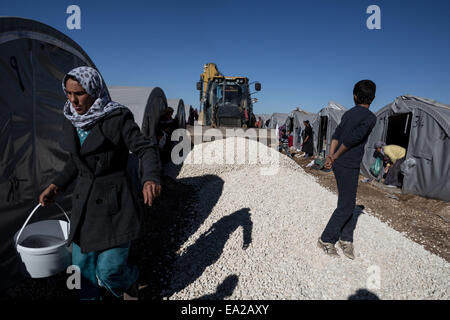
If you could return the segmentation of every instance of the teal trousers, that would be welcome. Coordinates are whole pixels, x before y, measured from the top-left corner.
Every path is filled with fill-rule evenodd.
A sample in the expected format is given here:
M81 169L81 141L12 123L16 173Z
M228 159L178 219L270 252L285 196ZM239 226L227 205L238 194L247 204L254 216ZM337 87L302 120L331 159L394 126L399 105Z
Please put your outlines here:
M138 280L139 273L137 267L127 263L130 244L126 244L121 246L101 251L82 253L80 247L73 242L72 245L72 264L78 266L81 272L81 277L80 300L102 300L100 286L105 288L119 299L123 294L132 284Z

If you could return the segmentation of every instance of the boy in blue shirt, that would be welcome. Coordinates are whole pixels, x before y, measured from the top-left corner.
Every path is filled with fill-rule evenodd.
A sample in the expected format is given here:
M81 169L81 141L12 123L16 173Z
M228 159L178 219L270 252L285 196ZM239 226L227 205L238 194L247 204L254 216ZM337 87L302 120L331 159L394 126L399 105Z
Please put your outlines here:
M347 111L343 116L340 123L333 134L329 154L326 159L325 168L333 170L336 180L338 192L338 204L323 232L318 241L318 246L326 253L331 256L339 257L334 244L339 241L339 246L342 248L344 255L351 259L354 259L353 239L353 232L356 226L357 216L353 214L355 208L360 164L364 153L364 147L371 132L376 123L376 116L369 109L370 105L375 97L376 87L375 83L369 80L362 80L355 84L353 92L355 107Z

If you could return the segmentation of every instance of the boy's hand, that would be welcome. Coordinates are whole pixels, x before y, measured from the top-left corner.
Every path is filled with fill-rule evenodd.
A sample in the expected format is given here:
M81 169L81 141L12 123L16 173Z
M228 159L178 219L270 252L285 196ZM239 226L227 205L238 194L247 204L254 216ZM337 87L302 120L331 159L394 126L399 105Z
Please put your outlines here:
M324 166L327 169L331 169L332 167L333 162L334 164L335 159L330 155L329 154L326 158L326 160Z

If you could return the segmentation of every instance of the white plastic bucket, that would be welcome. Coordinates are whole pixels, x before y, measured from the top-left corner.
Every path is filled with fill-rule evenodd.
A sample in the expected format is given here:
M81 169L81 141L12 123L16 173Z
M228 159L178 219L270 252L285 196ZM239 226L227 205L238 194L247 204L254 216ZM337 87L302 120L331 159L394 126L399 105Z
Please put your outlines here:
M35 212L40 207L40 203L36 206L28 217L21 229L14 236L15 245L16 249L20 256L27 273L33 278L39 278L48 277L58 273L67 268L71 262L71 253L69 249L66 245L70 229L70 221L66 213L59 204L55 203L67 218L67 222L62 220L45 220L26 225Z

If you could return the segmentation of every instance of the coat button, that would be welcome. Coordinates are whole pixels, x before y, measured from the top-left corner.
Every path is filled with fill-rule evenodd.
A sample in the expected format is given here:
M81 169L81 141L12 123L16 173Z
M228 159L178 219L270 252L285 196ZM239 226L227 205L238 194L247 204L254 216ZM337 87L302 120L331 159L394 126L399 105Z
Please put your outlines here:
M96 202L96 204L100 204L104 201L101 199L97 199Z

